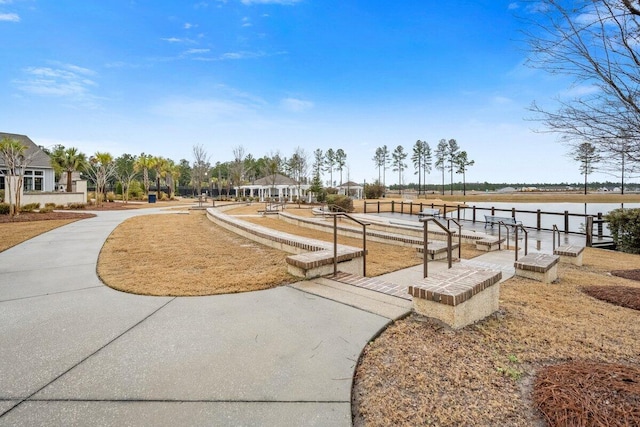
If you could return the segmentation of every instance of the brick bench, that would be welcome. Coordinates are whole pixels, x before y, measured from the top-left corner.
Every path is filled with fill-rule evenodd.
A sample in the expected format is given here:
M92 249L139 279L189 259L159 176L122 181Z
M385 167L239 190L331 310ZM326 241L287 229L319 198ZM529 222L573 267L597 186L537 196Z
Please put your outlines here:
M476 241L476 250L491 252L489 251L499 250L501 244L505 242L505 238L498 239L490 237L487 237Z
M573 264L577 266L582 266L583 260L583 253L585 248L582 246L569 245L565 245L559 247L554 250L554 255L560 256L560 263L569 263Z
M536 254L529 254L521 258L514 263L515 271L515 275L528 278L546 283L551 283L558 278L557 270L557 266L560 257L556 255L542 254L538 253Z
M503 276L501 271L475 269L457 265L450 269L436 273L409 287L408 292L413 298L414 309L417 313L440 320L454 329L458 329L485 318L499 309L499 282Z
M308 279L324 276L333 273L333 250L321 250L288 256L286 260L289 273L297 277L302 277ZM352 274L359 275L363 275L363 264L361 259L364 252L361 250L354 250L339 247L337 254L337 262L339 266L339 271Z
M447 258L447 242L436 241L434 242L428 242L427 251L429 261L430 260L439 260ZM452 243L452 258L457 258L457 250L459 245L456 243ZM424 247L422 246L416 248L418 256L423 258Z

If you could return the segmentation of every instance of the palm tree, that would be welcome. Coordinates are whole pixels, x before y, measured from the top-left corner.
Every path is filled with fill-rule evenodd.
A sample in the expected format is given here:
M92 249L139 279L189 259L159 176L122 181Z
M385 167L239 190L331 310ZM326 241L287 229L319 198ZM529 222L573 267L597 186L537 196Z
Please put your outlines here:
M78 171L84 169L87 164L87 159L85 154L77 150L74 146L67 149L61 146L53 152L51 160L53 164L57 165L60 169L62 171L66 173L66 192L72 192L72 175L74 171Z
M167 163L167 159L160 156L151 158L151 167L155 170L156 174L156 197L159 202L161 198L160 193L160 180L162 176L163 172L166 168Z
M402 194L402 174L404 170L407 166L404 162L407 156L407 152L404 152L404 148L400 145L398 145L392 154L392 159L393 171L397 171L399 174L399 182L400 194Z
M148 197L150 185L148 172L152 167L152 162L153 156L145 154L146 153L142 153L137 159L134 165L136 172L142 171L143 175L143 184L145 191L145 193Z

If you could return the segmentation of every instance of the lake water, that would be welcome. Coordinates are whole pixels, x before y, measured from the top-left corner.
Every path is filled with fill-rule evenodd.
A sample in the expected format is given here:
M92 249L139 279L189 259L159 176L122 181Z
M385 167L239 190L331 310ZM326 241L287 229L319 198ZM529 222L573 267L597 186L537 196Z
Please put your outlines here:
M539 209L543 212L554 213L541 215L541 228L551 230L555 224L560 230L564 232L564 211L569 212L569 233L584 233L586 222L585 215L597 216L599 212L604 215L612 210L623 207L628 208L640 208L640 203L627 203L623 204L617 203L539 203L478 202L460 211L460 219L467 221L472 221L473 217L471 206L476 206L476 223L484 224L484 215L491 215L490 208L495 208L495 216L511 217L511 208L516 208L516 220L521 221L526 228L537 228L537 216L535 212ZM396 213L381 213L378 215L404 219L418 222L418 215L412 215ZM449 213L453 218L457 218L457 212ZM608 229L605 224L604 234L609 235ZM533 212L528 213L522 211Z

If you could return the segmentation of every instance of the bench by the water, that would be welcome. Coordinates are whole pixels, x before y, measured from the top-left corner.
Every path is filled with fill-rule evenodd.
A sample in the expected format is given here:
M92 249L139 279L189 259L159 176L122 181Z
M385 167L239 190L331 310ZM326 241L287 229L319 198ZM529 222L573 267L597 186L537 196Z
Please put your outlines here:
M523 223L520 221L516 221L516 219L512 217L504 217L489 215L485 215L485 229L489 224L493 229L493 225L501 222L507 225L511 226L515 226Z
M420 218L431 217L439 218L440 216L440 209L423 209L422 211L418 213L418 217Z
M489 316L499 309L499 283L503 274L499 271L473 269L457 265L452 268L432 275L409 287L408 292L413 298L414 309L417 313L440 320L454 329L458 329Z

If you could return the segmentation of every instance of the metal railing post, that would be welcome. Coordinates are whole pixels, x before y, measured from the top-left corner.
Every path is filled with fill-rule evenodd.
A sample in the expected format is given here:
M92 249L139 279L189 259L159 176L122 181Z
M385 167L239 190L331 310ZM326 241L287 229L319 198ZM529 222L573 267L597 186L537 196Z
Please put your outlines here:
M428 221L424 219L423 236L423 278L429 277L428 276L428 265L427 267L428 259L428 254L427 250L428 244Z
M334 245L333 247L334 251L334 255L333 259L334 263L334 278L337 274L337 215L336 213L333 217L334 221L333 220L334 230Z

